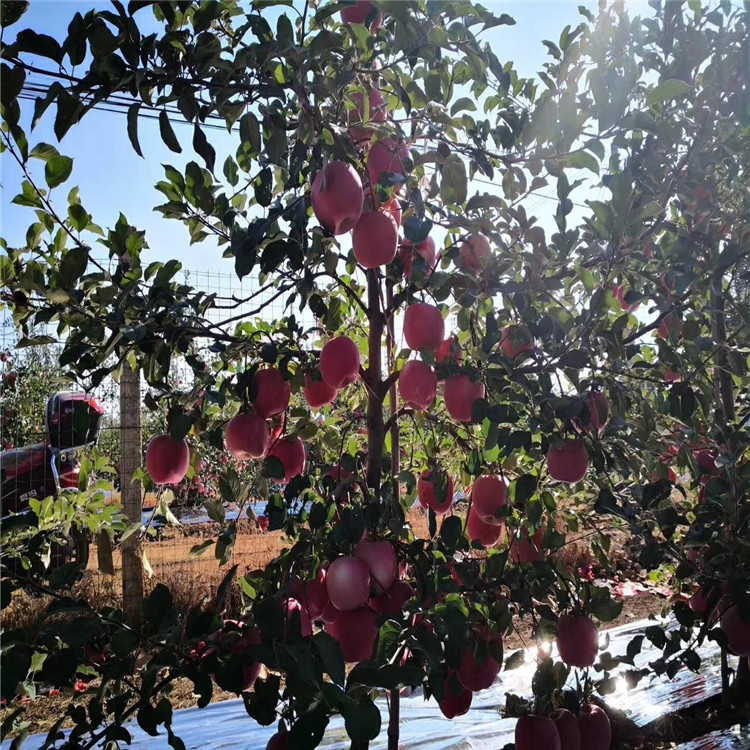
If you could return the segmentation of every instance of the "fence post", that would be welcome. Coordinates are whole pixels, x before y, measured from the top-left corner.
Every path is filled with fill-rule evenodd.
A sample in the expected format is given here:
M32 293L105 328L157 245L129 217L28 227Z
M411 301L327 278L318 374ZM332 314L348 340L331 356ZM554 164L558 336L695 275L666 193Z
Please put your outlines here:
M130 365L126 359L122 366L120 381L120 413L121 459L120 484L123 510L129 524L140 522L142 515L142 483L138 480L132 481L133 473L141 466L142 446L141 421L140 371L131 369ZM122 564L123 610L126 623L132 627L137 627L141 625L143 590L143 567L140 546L140 537L137 533L129 536L122 544Z

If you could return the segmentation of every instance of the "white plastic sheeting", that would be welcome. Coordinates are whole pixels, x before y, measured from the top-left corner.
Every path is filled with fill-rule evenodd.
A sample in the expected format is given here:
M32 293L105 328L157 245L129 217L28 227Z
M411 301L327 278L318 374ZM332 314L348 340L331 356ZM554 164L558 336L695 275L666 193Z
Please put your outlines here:
M434 700L425 701L421 693L401 698L401 748L412 750L499 750L513 741L515 719L503 719L500 714L507 693L528 694L534 667L532 650L527 655L527 663L515 670L501 673L497 682L489 689L475 695L471 710L465 715L450 721L444 718ZM664 714L688 706L720 691L719 656L717 647L710 641L699 653L703 661L700 675L682 669L672 681L658 677L644 678L634 690L628 691L623 680L618 678L615 692L607 697L608 704L625 711L638 725L644 725ZM193 708L175 711L172 730L184 741L187 750L263 750L276 727L260 727L247 716L241 699L210 704L204 709ZM682 745L680 750L730 750L750 748L750 728L735 727ZM614 656L625 654L628 642L655 621L640 621L608 631L609 643L606 649ZM349 743L341 718L333 717L329 724L320 750L348 750ZM127 726L133 735L132 750L168 750L166 734L157 738L146 735L133 723ZM387 708L384 699L379 701L383 716L383 726L379 737L369 745L372 750L386 750ZM642 652L636 659L636 667L642 667L660 655L644 640ZM44 735L30 737L23 745L24 750L37 750L44 740ZM11 741L2 742L1 750L8 750Z

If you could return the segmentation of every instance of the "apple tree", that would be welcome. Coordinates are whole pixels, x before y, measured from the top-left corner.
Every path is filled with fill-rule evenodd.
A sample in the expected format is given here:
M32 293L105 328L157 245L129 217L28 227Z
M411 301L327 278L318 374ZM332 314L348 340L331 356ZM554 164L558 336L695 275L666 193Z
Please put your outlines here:
M207 445L255 466L252 482L225 481L224 500L264 496L271 529L283 529L291 544L269 567L239 577L247 610L242 622L222 622L222 602L237 567L232 567L215 598L180 618L164 585L144 600L144 632L106 622L117 633L88 713L73 712L78 747L127 736L121 723L134 714L147 732L164 724L175 747L167 688L177 676L192 679L200 706L210 701L213 683L243 695L248 714L262 725L280 724L270 747L316 747L334 713L342 714L353 747L363 747L380 732L379 692L390 695L389 744L397 747L399 690L421 686L449 718L468 711L473 696L522 659L503 652L504 634L526 622L538 640L557 639L559 660L540 655L531 700L509 697L520 749L559 738L569 708L580 732L609 732L608 716L590 700L612 688L611 669L635 655L599 655L597 625L615 619L622 605L563 561L560 551L574 535L586 537L603 570L613 569L610 529L619 525L633 535L643 569L668 571L685 591L693 581L725 598L722 628L698 627L684 602L675 604L679 635L651 628L648 637L665 652L656 672L700 667L692 644L707 635L743 655L747 629L747 554L734 540L747 535L742 402L747 366L742 353L747 306L739 280L749 239L744 166L748 134L747 15L731 6L655 2L647 18L633 18L617 3L562 30L539 77L525 79L485 41L487 32L513 34L513 19L469 2L254 2L112 3L112 9L75 14L62 41L26 29L3 47L3 146L26 175L15 203L35 210L25 244L0 258L8 303L22 331L53 322L64 339L60 364L94 387L128 360L155 390L169 430L148 443L145 466L155 484L178 483ZM147 237L123 216L104 233L73 190L65 203L54 190L68 180L74 164L53 145L27 142L19 99L33 54L50 60L63 73L35 103L34 118L51 117L59 140L95 107L127 98L127 134L140 157L139 115L158 111L161 138L171 151L196 153L183 169L165 164L157 211L232 264L238 276L258 279L248 312L211 322L218 301L176 278L180 260L149 261ZM219 119L233 136L233 151L220 163L208 124ZM428 512L429 535L417 536L406 513L416 499ZM176 390L168 379L178 356L192 368L193 383ZM550 189L549 223L532 214L530 198ZM138 689L119 678L136 670L134 646L147 650ZM216 541L226 563L238 530L230 523ZM117 270L97 266L89 242L104 245ZM179 117L192 125L191 143L181 142L171 123ZM277 321L262 315L268 298L285 304ZM138 22L151 11L161 32L144 35ZM573 669L585 669L578 691L562 690ZM62 685L76 665L70 660L53 675ZM90 611L92 637L103 637L102 620ZM454 510L459 489L468 491L465 512ZM64 71L86 65L82 78Z

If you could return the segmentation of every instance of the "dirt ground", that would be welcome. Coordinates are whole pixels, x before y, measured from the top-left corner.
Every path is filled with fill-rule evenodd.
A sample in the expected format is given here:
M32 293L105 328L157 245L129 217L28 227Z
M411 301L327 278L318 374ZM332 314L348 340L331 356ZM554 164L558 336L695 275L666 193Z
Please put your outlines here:
M147 582L147 590L159 582L165 582L172 591L179 611L187 611L204 597L211 597L227 568L220 568L210 548L203 556L190 560L189 553L193 546L210 537L215 531L210 524L163 530L160 539L146 543L143 550L154 573ZM242 521L231 561L239 564L239 575L248 570L265 567L288 543L280 532L262 532L251 523ZM119 573L121 564L118 550L113 553L115 576L100 573L97 568L97 550L94 544L91 552L88 572L74 593L97 606L119 605L121 594ZM28 722L30 733L45 732L67 707L72 690L58 694L45 695L31 701L25 700L24 721ZM624 597L624 611L608 627L624 624L659 613L667 602L664 591L645 590ZM14 600L10 607L3 611L3 629L23 627L32 641L39 627L46 602L38 600ZM196 701L192 693L192 682L180 678L173 684L171 700L175 709L194 706ZM586 543L572 540L563 551L569 565L585 566L594 561ZM514 631L505 638L506 651L511 651L525 647L532 631L529 622L516 621ZM409 519L417 536L428 537L428 521L425 513L419 508L410 511ZM614 546L613 556L625 559L623 535ZM237 697L215 688L212 702ZM17 705L16 701L0 710L0 720L5 718ZM86 702L85 694L80 694L81 702Z

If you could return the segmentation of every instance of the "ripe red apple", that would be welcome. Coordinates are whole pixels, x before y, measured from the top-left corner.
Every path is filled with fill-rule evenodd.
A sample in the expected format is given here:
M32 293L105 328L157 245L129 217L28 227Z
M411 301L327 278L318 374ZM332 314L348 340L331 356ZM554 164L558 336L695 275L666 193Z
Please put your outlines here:
M444 321L440 309L435 306L425 303L413 303L406 309L403 330L407 345L414 350L421 351L427 349L435 351L439 348L443 341L444 335Z
M699 587L691 597L688 602L689 607L697 617L705 617L708 606L708 600L707 593L703 587Z
M317 173L311 188L311 199L314 215L325 229L335 235L341 235L351 230L357 223L362 212L364 200L364 193L360 177L351 165L343 162L331 162L322 170Z
M581 750L609 750L612 739L611 725L607 715L598 705L582 705L578 718L581 741Z
M351 383L359 377L360 359L359 351L355 343L348 336L341 336L328 341L321 350L319 366L323 380L331 387L339 389Z
M265 418L270 418L283 413L287 409L290 399L290 384L285 380L278 369L273 367L258 370L254 376L255 397L253 401L254 408L259 415Z
M436 515L443 515L449 511L453 503L454 491L453 481L449 474L447 477L447 485L444 498L439 499L429 470L425 470L421 474L418 481L417 490L418 498L421 506L426 510L432 508Z
M502 332L502 337L500 347L507 357L515 361L519 356L533 352L535 345L534 339L530 331L524 325L514 325L505 326Z
M589 459L584 440L568 439L558 445L554 443L550 444L547 455L548 470L552 478L562 482L574 484L582 480L588 470Z
M300 437L291 438L285 437L277 440L271 447L267 456L274 456L280 460L284 468L285 474L283 479L275 479L281 483L287 483L294 477L300 474L304 471L306 459L305 449L302 441Z
M668 366L665 366L663 376L665 381L670 383L675 382L680 382L682 379L682 375Z
M394 196L382 202L376 192L374 195L369 186L365 190L365 210L378 210L391 216L394 220L397 226L400 227L402 219L402 209L399 200Z
M693 454L696 461L701 472L708 475L712 475L716 473L716 460L717 454L715 450L708 447L707 449L697 450Z
M579 724L576 716L566 709L560 708L551 713L549 717L556 727L560 738L560 742L561 750L581 750L581 740Z
M386 265L392 262L396 255L398 244L398 228L392 216L388 213L377 211L369 211L362 214L352 233L352 245L354 254L358 263L367 269L371 269Z
M310 615L306 609L295 599L290 597L284 600L282 604L286 617L288 626L292 627L295 620L298 616L301 634L304 638L312 635L312 627Z
M292 581L290 587L290 593L293 598L302 604L307 611L311 620L319 620L329 603L329 599L326 586L326 577L327 571L324 569L320 569L315 579L308 581L302 581L299 577L295 577Z
M355 557L363 561L369 569L371 583L375 590L376 595L380 595L390 589L396 579L398 572L398 562L395 550L391 543L384 540L376 541L362 540L355 546L354 553Z
M155 437L149 442L146 452L146 468L151 479L156 485L171 484L177 484L186 476L190 461L190 448L185 440L175 441L169 434L162 434Z
M481 521L487 524L499 526L504 524L504 519L498 518L497 513L506 503L506 484L502 477L495 475L487 475L477 478L473 485L471 495L473 511Z
M497 543L501 536L505 525L490 524L485 522L479 518L472 507L467 520L467 533L471 541L479 541L482 546L486 547L490 547Z
M725 609L721 615L720 622L721 629L727 637L729 647L734 654L743 657L750 656L750 622L743 620L736 605L731 605Z
M592 390L587 393L584 398L590 414L588 426L588 430L600 434L604 431L610 415L610 403L607 397L601 392Z
M2 372L2 382L10 388L14 387L17 381L17 372Z
M526 715L520 717L517 722L515 732L515 744L516 750L561 750L560 738L556 726L550 718L540 716Z
M624 312L635 312L640 306L640 302L636 302L632 304L628 304L625 298L627 292L622 285L612 284L613 294L620 304L621 308Z
M269 518L265 515L259 515L257 518L258 525L261 531L267 531L269 527Z
M282 733L276 733L270 738L266 747L266 750L286 750L287 746L287 742L288 732Z
M355 4L341 10L341 18L343 23L348 24L354 24L367 25L368 18L373 14L371 23L369 27L371 32L374 33L378 30L382 23L383 18L381 12L376 10L374 4L369 0L356 0Z
M303 395L309 406L314 409L318 409L333 402L338 394L338 389L331 386L323 380L321 375L318 381L309 373L305 373L305 383L303 389Z
M406 178L407 172L406 162L410 159L409 147L404 143L397 144L393 139L387 138L374 143L369 152L367 160L367 169L371 186L378 184L382 176L389 173L402 175Z
M590 618L584 615L578 615L564 614L559 617L557 628L556 644L560 658L566 665L583 668L591 666L595 663L599 648L599 638L597 626Z
M475 692L491 687L500 671L501 664L496 661L490 653L489 648L491 642L502 645L502 634L497 634L491 637L486 630L482 633L475 634L461 653L460 664L457 673L462 685L467 689Z
M364 96L362 92L351 92L350 97L356 103L356 108L347 112L347 123L349 127L349 134L355 142L367 140L372 136L372 129L367 127L361 127L363 123L381 122L385 121L387 115L385 99L379 89L373 88L368 93L369 112L365 112Z
M366 562L358 557L342 556L335 559L331 564L326 575L326 588L330 601L335 608L341 611L347 611L356 609L364 605L369 598L370 594L371 581L370 570Z
M421 257L427 267L426 276L430 276L437 262L437 254L435 240L429 235L425 240L415 245L405 239L399 250L399 255L402 261L404 269L404 274L407 280L411 280L412 276L413 264L417 256Z
M437 376L434 368L420 360L409 360L400 371L398 380L399 392L406 405L415 410L420 411L428 409L434 401L437 391Z
M524 526L514 532L510 541L509 550L511 559L516 563L531 563L542 559L542 542L544 535L544 528L539 528L530 539L528 527Z
M377 614L367 607L360 607L356 609L336 612L332 622L326 628L327 632L339 641L345 662L359 662L368 660L371 656L378 635Z
M481 234L477 234L469 237L460 247L459 252L462 266L478 273L485 269L490 258L491 254L491 250L490 243L487 237Z
M225 444L228 451L238 460L245 460L262 457L267 451L271 437L268 422L257 413L242 413L235 416L227 425L225 436Z
M379 614L390 616L397 616L401 614L406 603L415 596L415 592L412 586L406 580L396 580L388 590L378 596L371 598L369 604L370 608Z
M455 419L462 422L470 422L473 404L485 396L485 386L481 381L473 382L469 376L462 374L447 379L444 388L444 395L447 412Z
M682 322L679 316L676 312L672 312L663 318L663 319L657 329L657 335L663 339L672 340L678 340L679 338L682 326Z
M461 349L455 336L448 336L442 343L435 353L435 358L438 363L448 362L460 365L463 360L463 354Z
M472 691L465 689L456 678L452 679L450 675L444 682L444 697L443 701L438 703L440 710L446 718L451 719L466 714L469 710L471 706L473 695Z
M262 644L262 635L258 628L243 628L243 624L230 620L224 620L224 626L229 626L230 630L239 628L241 631L241 638L229 641L225 630L219 631L218 639L220 644L232 643L231 650L233 656L241 661L248 646ZM254 661L244 665L243 674L243 685L242 690L246 691L251 689L259 675L261 666L260 662Z

